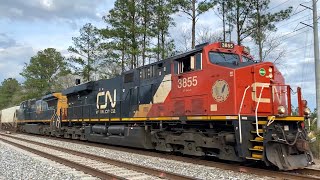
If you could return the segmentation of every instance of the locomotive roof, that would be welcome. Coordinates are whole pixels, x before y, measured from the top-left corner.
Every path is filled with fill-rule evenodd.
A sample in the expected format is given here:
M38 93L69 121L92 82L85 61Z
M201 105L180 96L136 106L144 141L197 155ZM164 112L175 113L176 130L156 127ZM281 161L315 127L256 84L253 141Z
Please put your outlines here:
M157 64L162 63L166 61L173 61L196 53L202 51L203 47L207 45L208 45L208 43L204 43L199 45L198 45L193 49L189 51L170 57L160 61L156 62L143 66L123 72L122 75L127 74L133 72L137 69L139 69L148 66ZM75 94L84 91L90 91L94 88L93 87L95 81L91 81L89 82L88 82L78 85L68 88L62 91L62 94L66 95ZM46 96L44 96L43 99L47 99L52 98L52 94Z
M171 57L169 57L163 60L156 62L143 66L142 66L136 69L142 68L146 66L158 64L162 62L168 61L172 61L180 59L196 53L202 51L204 47L205 46L209 44L207 41L206 43L200 44L196 46L195 47L195 48L189 51L178 54ZM131 70L124 72L125 73L131 72L135 69L131 69Z
M46 100L56 99L56 97L52 94L54 93L49 93L51 94L48 94L42 97L42 100L48 101Z
M207 43L203 43L205 44L198 45L193 49L189 51L179 54L176 55L168 58L164 60L175 60L180 59L182 58L198 52L203 50L203 47L209 44Z
M91 91L93 88L94 81L89 81L91 82L88 82L75 86L69 88L62 91L62 94L67 95L77 93L84 91Z

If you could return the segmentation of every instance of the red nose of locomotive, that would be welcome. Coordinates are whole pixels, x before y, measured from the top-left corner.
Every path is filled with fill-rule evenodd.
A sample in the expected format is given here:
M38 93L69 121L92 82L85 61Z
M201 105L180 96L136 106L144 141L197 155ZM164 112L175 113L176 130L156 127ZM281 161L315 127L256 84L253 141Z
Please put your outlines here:
M232 115L236 115L240 113L246 115L261 115L268 116L270 115L285 116L291 115L292 111L291 106L291 90L290 86L286 85L284 78L279 70L270 62L260 62L254 61L245 47L223 42L209 45L204 50L208 65L205 73L211 72L206 78L206 82L211 90L212 98L209 98L209 114L216 115L228 114ZM298 93L299 115L303 116L303 104L301 98L301 94Z
M297 92L299 112L296 116L292 116L291 99L292 90L289 85L286 85L284 78L278 69L270 62L256 62L248 53L244 47L231 44L232 43L216 43L206 47L204 50L205 55L208 54L208 66L206 71L211 73L206 79L208 85L212 84L211 93L213 98L209 102L211 115L218 115L227 114L234 118L235 132L238 136L237 141L240 145L239 156L251 160L261 160L268 164L272 164L276 166L280 169L288 170L307 166L312 163L312 154L307 145L310 141L304 128L304 121L308 114L303 111L307 112L306 104L302 102L300 87Z
M250 115L251 114L258 115L279 115L283 116L291 114L291 91L289 86L285 85L284 79L282 75L272 63L268 62L262 62L253 64L246 67L237 69L236 72L237 76L235 81L238 90L237 93L237 97L238 107L241 108L242 113ZM246 88L248 90L245 92Z

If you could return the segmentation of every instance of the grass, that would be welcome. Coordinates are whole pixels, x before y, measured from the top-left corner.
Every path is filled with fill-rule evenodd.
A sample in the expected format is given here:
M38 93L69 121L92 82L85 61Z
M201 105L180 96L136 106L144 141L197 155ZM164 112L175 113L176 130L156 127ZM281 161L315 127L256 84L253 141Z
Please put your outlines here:
M310 148L313 154L314 158L319 159L320 159L320 130L317 130L316 123L313 123L311 126L311 130L314 131L314 132L316 136L316 141L310 144Z
M320 137L318 132L317 136L317 140L315 142L311 143L310 148L313 154L314 158L319 159L320 157L320 151L319 153L320 149L320 141L319 139Z

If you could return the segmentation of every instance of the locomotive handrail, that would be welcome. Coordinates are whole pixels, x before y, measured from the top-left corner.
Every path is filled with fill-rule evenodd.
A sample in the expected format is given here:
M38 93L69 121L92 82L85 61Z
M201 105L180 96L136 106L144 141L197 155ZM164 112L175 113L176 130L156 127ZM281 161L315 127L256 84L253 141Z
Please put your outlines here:
M302 95L300 86L299 88L298 86L297 88L297 92L298 104L299 116L303 116L304 115L303 112Z
M244 100L247 93L247 91L250 87L251 86L247 86L244 92L240 106L238 115L239 123L239 130L240 144L242 144L242 130L241 119L240 115L243 105Z
M56 116L56 112L54 109L54 113L53 113L51 118L50 121L50 125L51 127L49 128L53 128L54 124L54 120Z
M262 93L264 88L270 86L268 85L263 85L261 89L259 97L255 111L256 125L256 132L257 136L263 138L259 133L258 122L258 109L261 99Z

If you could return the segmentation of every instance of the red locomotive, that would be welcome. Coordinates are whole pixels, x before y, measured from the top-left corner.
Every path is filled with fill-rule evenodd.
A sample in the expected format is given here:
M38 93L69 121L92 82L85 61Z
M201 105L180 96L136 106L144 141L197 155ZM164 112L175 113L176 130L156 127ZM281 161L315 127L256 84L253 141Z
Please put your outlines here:
M221 159L233 161L262 161L269 165L276 166L280 169L287 170L306 167L313 163L313 158L309 146L310 140L304 126L304 121L308 116L310 112L302 99L300 87L297 91L299 110L298 116L292 116L291 101L291 87L286 85L282 75L272 62L255 62L245 47L223 42L218 42L211 44L203 44L188 52L148 65L132 70L114 78L85 83L65 90L60 93L55 93L36 100L29 100L22 103L18 115L20 129L25 132L39 134L44 134L103 143L142 148L171 152L172 151L195 156L213 156Z

